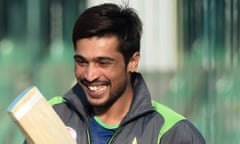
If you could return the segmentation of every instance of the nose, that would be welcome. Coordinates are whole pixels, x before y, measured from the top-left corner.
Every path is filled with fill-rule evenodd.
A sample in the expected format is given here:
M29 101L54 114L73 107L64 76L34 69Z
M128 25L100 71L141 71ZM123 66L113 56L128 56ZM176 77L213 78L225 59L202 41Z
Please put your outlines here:
M87 81L91 82L97 79L99 75L99 71L96 65L92 64L90 64L86 67L84 76Z

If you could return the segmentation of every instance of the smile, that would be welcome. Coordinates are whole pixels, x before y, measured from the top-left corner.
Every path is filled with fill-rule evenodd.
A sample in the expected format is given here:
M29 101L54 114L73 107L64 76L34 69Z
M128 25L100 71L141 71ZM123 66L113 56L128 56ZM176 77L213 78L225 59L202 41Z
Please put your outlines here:
M88 86L88 89L93 92L101 92L106 90L107 86L106 85L103 85L99 86Z
M87 88L91 91L99 92L102 91L103 91L108 87L104 85L102 86L90 86Z

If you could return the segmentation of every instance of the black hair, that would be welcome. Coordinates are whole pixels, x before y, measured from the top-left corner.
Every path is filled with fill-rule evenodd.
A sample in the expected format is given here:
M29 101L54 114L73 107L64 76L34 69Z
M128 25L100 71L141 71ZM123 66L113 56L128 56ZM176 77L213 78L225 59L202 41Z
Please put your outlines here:
M115 4L106 3L100 5L94 6L87 9L79 16L74 26L72 36L72 41L75 49L76 47L76 41L83 38L88 38L94 36L99 36L99 37L107 35L116 35L119 40L119 46L118 50L124 55L125 63L128 63L132 55L136 52L140 52L140 44L142 29L142 23L140 19L135 10L126 6L122 7Z

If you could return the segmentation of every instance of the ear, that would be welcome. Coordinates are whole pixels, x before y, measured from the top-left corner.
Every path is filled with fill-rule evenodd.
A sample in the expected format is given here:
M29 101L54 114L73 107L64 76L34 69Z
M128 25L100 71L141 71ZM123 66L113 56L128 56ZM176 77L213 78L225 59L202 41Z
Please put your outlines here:
M136 72L137 70L140 57L140 53L139 52L135 52L131 58L130 59L128 65L128 72Z

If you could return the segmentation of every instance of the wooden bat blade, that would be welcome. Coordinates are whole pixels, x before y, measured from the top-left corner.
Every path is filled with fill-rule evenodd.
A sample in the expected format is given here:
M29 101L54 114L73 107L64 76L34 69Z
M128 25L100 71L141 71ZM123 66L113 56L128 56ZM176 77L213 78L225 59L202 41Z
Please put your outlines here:
M20 94L9 106L7 110L9 114L14 121L22 132L30 144L76 144L75 140L73 138L67 130L66 127L57 114L49 104L45 98L40 92L37 87L29 87Z

